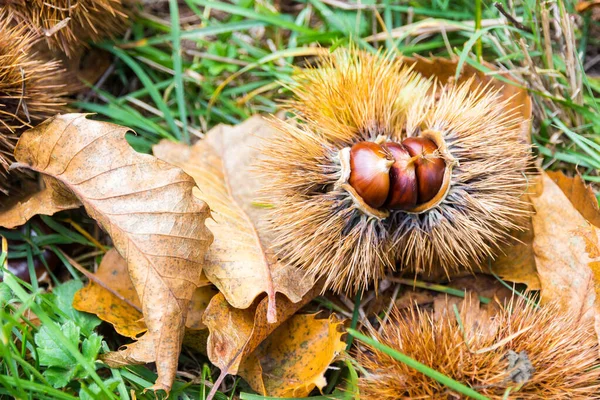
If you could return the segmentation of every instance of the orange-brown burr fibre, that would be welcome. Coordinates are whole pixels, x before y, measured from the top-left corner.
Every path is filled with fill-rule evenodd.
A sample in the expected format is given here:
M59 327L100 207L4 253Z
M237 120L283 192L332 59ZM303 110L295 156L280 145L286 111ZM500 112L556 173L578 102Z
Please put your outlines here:
M598 354L598 342L591 321L579 321L579 316L563 312L556 304L549 303L538 308L518 298L512 300L495 312L473 312L473 304L462 303L459 320L450 307L446 313L431 313L425 309L417 308L404 312L395 309L375 337L378 342L402 353L494 400L504 399L510 387L510 399L580 399L600 399L600 370L596 367L600 361ZM439 400L464 398L446 386L373 347L359 344L355 353L356 360L366 370L358 383L361 400L431 399Z

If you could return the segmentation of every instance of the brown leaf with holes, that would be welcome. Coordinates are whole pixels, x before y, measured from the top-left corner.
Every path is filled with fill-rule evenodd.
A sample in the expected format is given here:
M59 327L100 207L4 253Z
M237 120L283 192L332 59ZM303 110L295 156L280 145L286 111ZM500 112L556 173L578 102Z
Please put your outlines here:
M259 294L266 293L269 300L267 314L269 322L275 322L278 317L275 313L276 307L275 295L280 292L293 302L298 302L313 285L313 280L304 277L304 272L291 266L280 263L270 249L271 238L267 235L265 209L256 205L261 187L261 180L253 174L253 164L259 156L259 146L262 140L270 136L273 128L261 117L255 116L236 126L220 125L208 133L206 138L191 147L167 141L163 141L154 147L154 154L161 159L181 168L194 178L200 190L194 193L210 205L212 219L205 222L214 235L214 241L208 251L204 271L209 280L213 282L233 307L244 309L250 307Z
M597 334L600 334L600 229L592 224L578 212L574 205L591 200L584 191L573 191L574 196L569 199L549 175L545 174L543 180L543 193L538 197L532 197L532 202L536 211L533 221L534 236L533 245L541 287L542 301L556 301L565 312L579 316L581 320L594 320Z
M241 364L239 373L257 393L267 396L300 398L307 397L316 386L321 390L326 386L327 382L324 375L330 365L344 351L346 344L341 338L343 334L343 323L339 321L335 315L331 315L328 319L317 319L316 315L297 314L288 319L267 337Z
M305 294L301 301L294 303L283 296L278 296L276 305L278 320L275 324L267 322L268 297L256 302L247 309L238 309L229 304L222 293L215 296L211 301L203 316L203 321L210 331L207 347L208 356L212 363L221 369L221 374L237 374L241 362L249 354L254 351L261 342L288 318L318 295L322 289L322 285L318 284Z
M211 214L206 204L192 195L194 180L180 169L148 155L135 152L124 138L128 128L108 123L88 120L85 114L67 114L57 116L24 133L17 144L15 155L19 167L41 173L52 192L50 197L57 209L64 205L71 205L77 200L83 204L86 210L110 235L117 250L127 261L129 273L142 305L142 310L148 330L140 339L121 351L105 355L104 360L112 366L136 363L156 362L158 377L151 389L169 391L175 377L189 303L193 293L200 283L205 253L213 238L203 222Z

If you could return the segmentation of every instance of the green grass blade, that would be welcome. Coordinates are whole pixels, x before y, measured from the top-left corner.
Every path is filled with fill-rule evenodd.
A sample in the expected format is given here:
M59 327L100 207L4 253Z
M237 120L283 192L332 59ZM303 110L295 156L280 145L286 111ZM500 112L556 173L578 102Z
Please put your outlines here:
M272 15L260 14L253 10L218 1L208 0L189 0L190 3L212 8L229 13L229 14L242 16L247 18L264 22L277 27L308 34L317 33L315 30L301 25L297 25L288 19L278 15Z
M457 81L461 73L462 68L471 50L477 41L480 40L483 35L495 29L505 29L514 31L523 32L517 28L511 26L503 25L495 25L479 30L472 34L469 40L464 44L463 49L460 54L456 69L455 78Z
M600 145L578 134L570 129L558 118L554 117L552 120L556 126L560 129L576 144L582 149L596 162L595 167L600 169Z
M151 79L141 66L128 54L124 51L113 46L102 44L98 46L112 53L119 58L132 69L147 90L152 99L158 108L164 115L165 120L171 131L177 139L181 139L181 132L175 123L172 113L156 88L153 81Z
M345 34L349 38L354 41L362 47L374 53L376 52L376 49L366 41L358 36L353 30L346 22L342 20L325 5L322 1L318 0L309 0L309 1L328 23L328 24L332 26L337 30Z
M238 32L265 25L265 23L261 21L249 20L244 20L231 23L218 24L196 29L184 30L180 32L180 39L185 40L197 40L202 39L208 36L223 34L223 33ZM170 35L160 35L135 41L119 43L119 47L124 48L131 48L161 44L166 43L171 41L173 35L169 34Z
M358 325L358 321L360 308L361 298L362 300L362 294L358 293L355 297L353 314L350 327L353 329L356 329ZM346 351L349 351L352 345L353 341L353 336L349 335L346 341L347 342Z
M120 107L115 104L107 105L91 103L75 102L73 105L83 110L106 116L115 122L124 125L133 129L140 129L153 134L175 141L177 140L170 132L159 125L139 115L124 108Z
M433 283L403 278L392 278L391 280L398 283L415 288L416 287L424 289L429 290L440 292L463 298L465 297L465 291L463 290L453 288L446 286ZM491 299L483 296L478 296L481 303L485 304L489 304L491 301Z
M324 396L320 396L297 398L287 398L287 400L342 400L346 398L343 392L336 392L335 394ZM284 398L278 397L270 397L254 394L242 392L240 395L240 400L279 400Z
M209 102L209 111L217 100L218 97L227 85L243 74L269 62L284 58L299 56L316 56L328 51L320 48L311 48L301 47L303 48L286 49L279 51L273 52L251 64L250 64L231 75L222 82L213 93Z
M482 9L482 0L475 0L475 31L477 32L481 29ZM476 43L476 52L477 60L482 61L482 40L479 36Z
M187 125L187 113L185 101L185 97L183 79L183 74L181 45L179 12L179 8L177 0L169 0L170 12L171 16L172 36L173 55L172 55L175 74L175 88L179 114L179 118L183 124L182 138L184 143L190 144L190 140Z
M13 377L1 375L0 380L11 386L22 385L26 387L30 392L37 393L40 395L48 395L48 397L44 396L44 398L50 398L58 400L75 400L78 398L59 390L55 389L50 386L41 384L27 380L20 379Z

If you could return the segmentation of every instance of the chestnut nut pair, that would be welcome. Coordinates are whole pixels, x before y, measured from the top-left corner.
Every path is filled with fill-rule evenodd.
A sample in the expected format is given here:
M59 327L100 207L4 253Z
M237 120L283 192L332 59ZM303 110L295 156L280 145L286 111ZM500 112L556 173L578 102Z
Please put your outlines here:
M432 140L422 137L410 137L405 139L400 143L388 141L381 144L365 141L354 144L350 150L350 174L348 182L366 204L374 208L381 208L401 210L409 210L417 206L428 202L434 198L441 189L445 174L446 164L437 151L438 147Z

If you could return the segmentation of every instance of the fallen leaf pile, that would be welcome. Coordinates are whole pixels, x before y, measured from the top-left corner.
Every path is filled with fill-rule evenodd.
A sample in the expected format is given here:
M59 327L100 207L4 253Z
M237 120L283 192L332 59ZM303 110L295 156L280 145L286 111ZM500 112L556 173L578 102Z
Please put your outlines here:
M312 286L310 279L303 279L303 273L298 269L279 263L270 248L270 239L265 229L264 209L252 205L259 200L260 180L251 176L251 167L259 154L258 145L271 134L271 129L261 117L252 117L238 127L218 126L207 134L206 138L190 148L183 144L163 141L153 149L156 157L181 168L193 177L199 189L195 194L211 206L212 219L206 222L215 238L207 254L204 271L209 280L215 284L234 308L247 309L261 293L266 293L269 300L267 314L270 323L277 322L275 294L279 292L296 304Z
M203 223L210 213L206 204L192 195L193 179L179 169L151 156L137 153L129 146L124 137L128 129L117 125L89 120L82 113L57 116L24 133L18 142L15 152L17 167L40 172L46 188L0 216L1 224L6 227L16 226L38 213L50 214L83 205L89 215L97 221L110 236L117 250L127 262L129 274L140 300L147 332L141 338L126 349L106 356L106 361L111 365L156 362L158 377L153 389L169 391L175 376L189 302L201 278L205 252L212 240L212 236Z
M175 376L178 357L186 328L191 338L197 332L208 331L207 343L201 343L212 362L220 368L223 375L237 374L243 364L245 375L256 390L265 394L282 393L307 393L315 387L323 387L325 371L342 349L340 322L334 318L322 319L294 315L295 326L286 321L318 294L321 288L299 270L279 263L270 249L270 239L264 227L264 209L256 206L259 179L249 178L258 143L269 135L265 119L256 117L237 127L219 126L192 147L165 141L154 147L156 157L135 153L123 139L128 128L86 119L85 115L69 114L52 119L24 134L16 150L17 167L30 169L42 174L46 187L0 214L1 226L18 227L36 214L51 214L83 205L90 216L96 219L111 237L116 248L107 253L87 286L76 293L72 304L77 310L89 312L112 324L118 333L137 340L120 351L103 355L102 359L111 366L156 362L159 378L152 389L169 391ZM256 348L277 329L279 339L277 343L283 353L300 350L307 368L300 384L291 376L282 376L280 381L274 381L264 371L263 355ZM315 360L312 348L300 348L289 328L298 326L323 349ZM283 357L270 361L269 368L286 368L288 360ZM210 214L204 201L212 203Z

